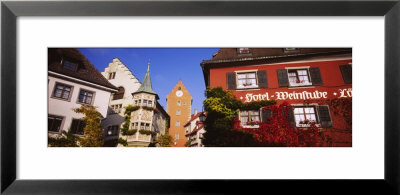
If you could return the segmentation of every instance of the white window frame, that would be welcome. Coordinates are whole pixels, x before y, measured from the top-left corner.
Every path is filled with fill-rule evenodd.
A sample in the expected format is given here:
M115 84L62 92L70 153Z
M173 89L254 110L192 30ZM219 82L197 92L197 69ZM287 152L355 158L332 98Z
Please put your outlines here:
M285 68L287 69L287 73L289 85L289 87L303 87L312 86L312 82L309 70L309 67L298 67L292 68L292 67L290 68ZM307 72L308 82L301 83L299 80L300 83L294 83L290 81L290 77L292 77L288 74L291 72L296 71L296 76L298 79L299 75L298 71L302 71L300 70L306 70Z
M242 127L247 128L257 128L260 126L258 125L248 125L247 123L248 122L261 122L261 115L260 110L240 110L239 113L239 118L241 122ZM250 113L251 111L259 113L258 114L258 119L260 120L256 121L252 121L252 117L250 116L256 116L254 115L249 115L249 111ZM242 121L242 112L247 112L248 121L245 123L243 122Z
M308 106L302 105L292 105L293 111L292 109L294 121L295 122L295 126L299 128L306 128L311 126L311 124L301 124L297 122L296 115L300 115L301 114L296 114L295 111L296 108L303 108L303 114L308 114L306 113L304 108L308 108L312 107L314 109L314 113L312 113L310 114L314 114L316 121L315 119L315 123L316 127L321 127L318 112L318 104L312 104L310 105L306 105ZM306 118L306 115L304 115L304 118Z
M243 72L241 71L239 72L240 71L236 72L236 88L239 89L250 89L259 88L257 75L257 71L247 71ZM243 75L244 73L246 76L245 81L246 79L246 83L249 79L254 79L252 78L247 78L247 74L254 74L254 78L256 83L254 84L256 85L244 86L239 86L239 75ZM241 78L240 80L242 80Z

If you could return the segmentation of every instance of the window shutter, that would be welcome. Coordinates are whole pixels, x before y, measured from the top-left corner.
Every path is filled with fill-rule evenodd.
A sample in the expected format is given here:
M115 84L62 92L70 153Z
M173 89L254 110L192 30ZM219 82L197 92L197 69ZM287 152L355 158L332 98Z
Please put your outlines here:
M257 71L258 83L259 88L268 88L268 82L267 75L267 71Z
M262 123L263 122L269 121L268 120L272 115L272 111L268 109L265 109L265 111L263 111L263 108L264 107L260 108L261 116Z
M289 111L288 115L288 119L291 127L295 127L295 121L293 111L293 107L291 106L289 106L289 110L287 111ZM285 108L286 107L282 108L282 113L286 114L284 112L284 110Z
M278 69L277 72L279 87L288 87L289 85L289 83L287 71L286 69Z
M288 117L291 127L295 127L295 121L293 111L293 107L291 106L290 105L289 110Z
M236 73L234 72L228 72L230 73L226 73L227 85L227 89L236 89Z
M330 127L332 126L332 122L330 113L329 108L327 105L320 105L319 107L318 105L318 110L319 118L321 126L322 127Z
M309 68L310 75L311 79L313 85L322 85L323 83L322 78L320 73L320 69L317 67L311 67L313 68Z
M352 82L352 66L350 65L341 65L340 68L344 82L347 84L351 84Z

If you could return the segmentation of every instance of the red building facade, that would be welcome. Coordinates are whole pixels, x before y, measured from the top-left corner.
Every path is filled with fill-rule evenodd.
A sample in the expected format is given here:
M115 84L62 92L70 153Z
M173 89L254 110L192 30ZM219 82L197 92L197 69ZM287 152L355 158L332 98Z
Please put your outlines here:
M276 100L278 105L284 102L291 104L291 111L288 116L292 126L301 129L307 128L314 122L324 136L324 140L320 143L325 146L352 147L352 139L351 110L352 86L352 48L227 48L222 48L209 60L205 60L201 63L205 80L206 86L211 88L218 87L232 91L236 98L245 103L263 100ZM238 117L244 128L256 128L251 122L267 120L265 113L261 110L241 110Z

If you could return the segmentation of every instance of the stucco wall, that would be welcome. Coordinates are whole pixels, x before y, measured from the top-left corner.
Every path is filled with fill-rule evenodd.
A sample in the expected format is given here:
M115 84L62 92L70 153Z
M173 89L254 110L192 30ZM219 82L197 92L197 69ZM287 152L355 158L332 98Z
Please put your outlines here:
M48 114L60 116L64 117L63 121L61 125L60 129L68 131L70 127L73 118L79 119L85 115L76 113L72 110L75 108L79 108L81 105L78 100L80 89L83 89L94 92L94 97L91 105L95 106L100 113L101 113L103 117L107 116L108 103L110 98L111 93L107 91L96 88L78 83L50 76L49 75L48 88ZM69 100L65 100L52 97L54 89L56 82L68 85L73 87L72 92Z

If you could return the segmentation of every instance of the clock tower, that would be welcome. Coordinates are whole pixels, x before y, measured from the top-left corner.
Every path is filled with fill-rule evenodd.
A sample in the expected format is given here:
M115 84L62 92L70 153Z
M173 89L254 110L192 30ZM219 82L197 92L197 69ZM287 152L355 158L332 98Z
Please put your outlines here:
M169 133L173 138L173 147L184 147L186 142L185 131L185 126L184 128L185 123L189 121L191 116L192 102L192 97L189 92L184 85L180 79L179 81L167 96L167 112L170 117L170 126Z

